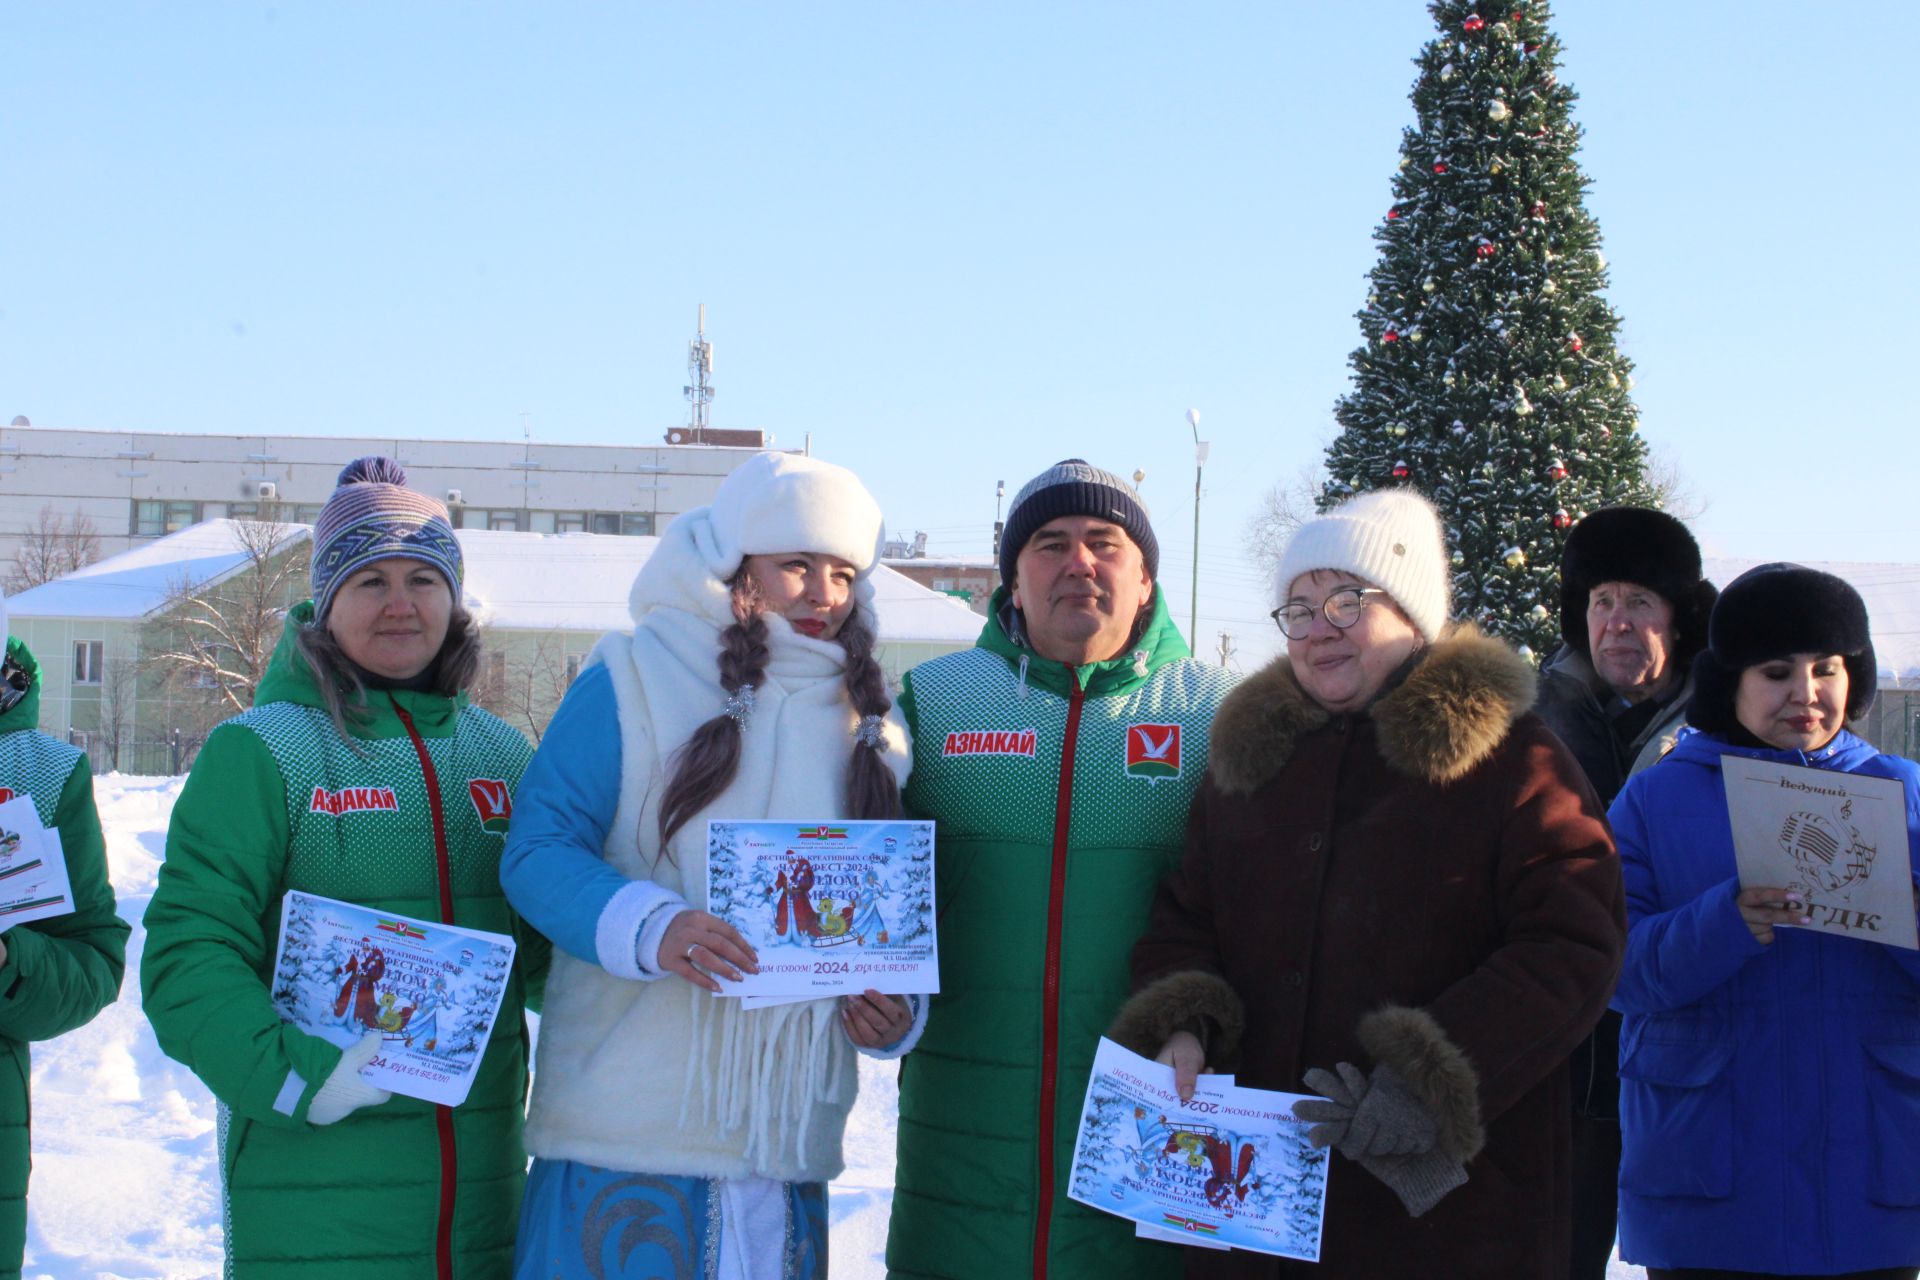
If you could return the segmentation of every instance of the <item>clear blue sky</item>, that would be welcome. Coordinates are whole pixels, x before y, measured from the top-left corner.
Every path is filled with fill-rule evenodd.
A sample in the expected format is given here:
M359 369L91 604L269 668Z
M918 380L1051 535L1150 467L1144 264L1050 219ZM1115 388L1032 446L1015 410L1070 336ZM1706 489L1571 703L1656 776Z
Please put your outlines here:
M1185 628L1192 516L1191 404L1213 446L1201 515L1201 651L1228 629L1249 659L1269 650L1267 584L1241 554L1244 526L1265 491L1317 462L1346 373L1420 46L1433 31L1424 5L1405 0L1329 4L377 3L11 3L0 13L0 419L98 429L518 438L524 411L538 440L651 441L684 418L685 345L702 301L717 354L715 425L760 428L860 471L899 531L928 530L934 553L984 554L995 492L1070 454L1147 477L1172 605ZM1589 174L1646 436L1706 504L1695 524L1711 554L1920 561L1910 316L1919 283L1912 60L1920 25L1911 2L1561 0L1555 13Z

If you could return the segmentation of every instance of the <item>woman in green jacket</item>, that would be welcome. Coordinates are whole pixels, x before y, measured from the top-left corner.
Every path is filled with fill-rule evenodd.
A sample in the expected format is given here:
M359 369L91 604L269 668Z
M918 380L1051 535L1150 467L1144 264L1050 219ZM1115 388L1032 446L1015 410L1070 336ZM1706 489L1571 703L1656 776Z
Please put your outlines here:
M117 916L91 784L92 770L84 753L39 731L40 670L29 649L7 633L4 598L0 600L0 639L6 651L0 669L0 802L30 798L39 824L58 833L74 901L72 912L7 927L0 935L0 1053L12 1066L0 1069L0 1280L17 1280L22 1265L26 1226L26 1195L30 1163L29 1042L51 1039L82 1026L116 998L123 974L128 925Z
M462 556L442 504L405 487L405 471L386 458L350 463L313 531L312 602L295 608L250 710L216 729L200 752L172 816L164 865L148 913L141 993L162 1049L194 1070L220 1101L227 1268L230 1276L415 1280L507 1276L525 1165L521 1134L528 1045L523 1008L545 971L545 941L525 936L470 1095L457 1109L385 1093L358 1074L379 1047L378 1032L345 1051L282 1020L268 996L284 893L296 890L468 928L515 933L517 924L499 888L498 865L512 794L531 752L519 732L467 702L462 691L479 665L478 627L459 602Z

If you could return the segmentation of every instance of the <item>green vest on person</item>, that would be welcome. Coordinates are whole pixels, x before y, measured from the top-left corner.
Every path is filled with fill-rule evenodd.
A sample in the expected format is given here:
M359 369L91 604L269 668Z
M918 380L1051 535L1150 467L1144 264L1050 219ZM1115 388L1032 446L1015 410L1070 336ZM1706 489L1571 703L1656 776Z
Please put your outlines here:
M1017 646L1000 625L1005 589L997 594L977 648L922 664L907 674L901 704L913 733L914 765L904 798L912 815L936 819L936 896L942 981L922 1041L902 1065L896 1189L886 1261L893 1277L1171 1277L1181 1269L1178 1248L1135 1240L1131 1224L1067 1199L1066 1187L1078 1121L1097 1043L1129 991L1129 953L1145 924L1156 886L1179 857L1189 801L1205 772L1213 711L1236 677L1191 659L1157 591L1152 616L1138 643L1116 659L1074 669Z
M148 936L141 974L146 1011L164 1051L192 1068L222 1103L221 1151L229 1273L244 1277L381 1279L508 1276L525 1164L520 1134L529 1055L523 1007L535 1000L549 954L545 941L519 924L499 887L498 866L513 792L531 754L522 734L464 699L413 691L371 692L351 745L338 736L310 670L293 649L293 628L311 618L311 604L296 608L251 709L218 727L203 747L173 812L164 867L146 917ZM451 1110L400 1095L324 1128L306 1123L307 1107L341 1055L336 1047L280 1022L267 993L284 894L299 890L412 916L517 936L520 947L496 1024L467 1101ZM436 811L446 847L443 877L436 834Z
M92 770L84 753L37 730L42 679L37 661L20 639L8 637L5 654L29 676L29 687L20 700L0 715L0 802L29 796L41 824L59 833L75 909L68 914L11 926L0 938L8 953L0 968L0 1081L0 1280L19 1277L24 1253L30 1156L30 1042L54 1038L85 1024L116 998L123 975L129 926L117 916L91 783Z

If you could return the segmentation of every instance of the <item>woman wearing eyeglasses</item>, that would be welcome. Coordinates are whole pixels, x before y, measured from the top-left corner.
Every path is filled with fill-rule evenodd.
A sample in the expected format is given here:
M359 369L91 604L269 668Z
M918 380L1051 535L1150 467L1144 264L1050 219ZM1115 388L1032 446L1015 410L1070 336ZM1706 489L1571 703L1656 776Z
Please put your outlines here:
M1214 721L1209 775L1194 800L1182 864L1163 886L1133 960L1137 991L1113 1028L1116 1039L1174 1065L1183 1093L1199 1070L1235 1071L1241 1085L1324 1096L1301 1107L1315 1145L1335 1149L1318 1266L1236 1252L1191 1251L1189 1277L1427 1277L1449 1267L1505 1278L1563 1275L1569 1243L1567 1055L1603 1012L1623 952L1624 920L1620 873L1603 815L1573 758L1532 711L1533 668L1503 644L1448 622L1448 558L1437 515L1418 495L1399 489L1358 497L1301 527L1287 549L1276 583L1287 653L1228 696Z

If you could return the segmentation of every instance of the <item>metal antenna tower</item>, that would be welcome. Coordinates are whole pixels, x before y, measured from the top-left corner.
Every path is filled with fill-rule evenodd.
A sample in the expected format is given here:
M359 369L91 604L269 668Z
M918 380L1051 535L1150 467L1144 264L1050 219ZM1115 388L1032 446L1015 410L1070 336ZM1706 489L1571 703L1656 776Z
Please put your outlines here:
M711 379L713 368L713 348L704 335L704 304L700 304L698 310L697 332L689 347L688 375L689 383L683 387L683 393L690 402L689 443L701 443L709 423L709 407L714 395Z

